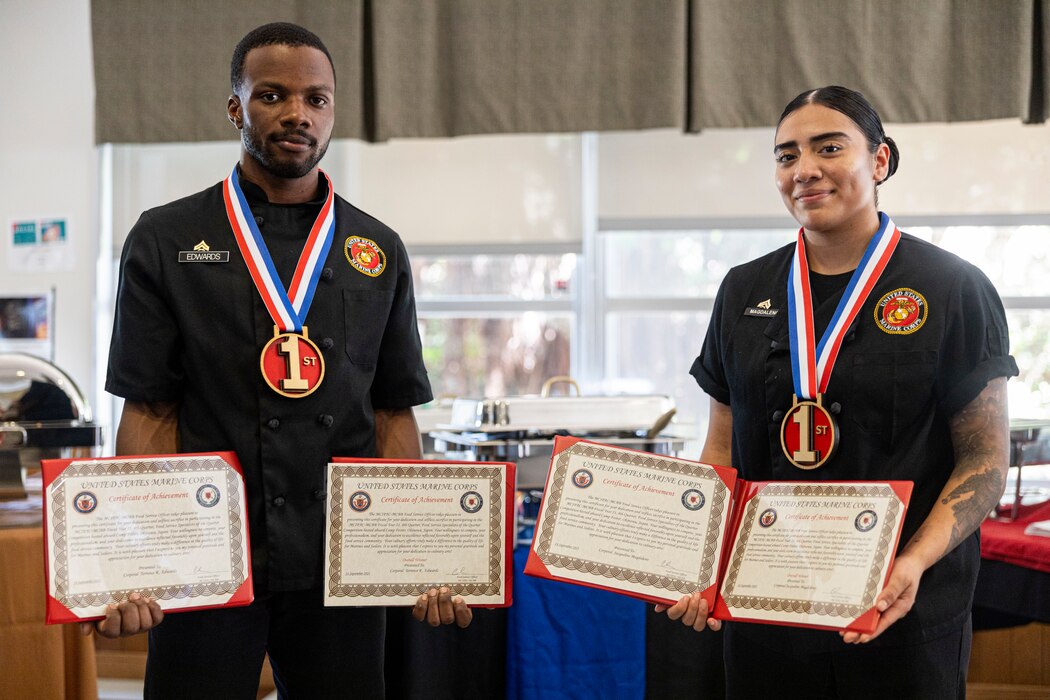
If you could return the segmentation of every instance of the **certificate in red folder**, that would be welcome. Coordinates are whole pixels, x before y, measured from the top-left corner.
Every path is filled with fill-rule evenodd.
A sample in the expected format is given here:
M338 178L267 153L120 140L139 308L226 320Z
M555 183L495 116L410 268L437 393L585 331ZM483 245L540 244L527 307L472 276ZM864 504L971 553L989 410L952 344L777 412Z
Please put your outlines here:
M134 592L153 598L167 612L250 604L253 596L245 487L241 469L234 452L199 454L159 455L96 459L42 460L47 623L58 623L102 619L107 605L120 603Z
M616 591L652 602L668 604L700 590L717 619L792 625L871 633L879 623L874 601L888 579L912 487L912 482L750 482L737 479L734 469L630 450L572 438L557 438L525 574Z
M511 604L515 465L510 463L416 461L334 458L328 469L328 492L325 549L325 606L411 606L426 590L447 586L454 596L462 596L469 607L505 607Z

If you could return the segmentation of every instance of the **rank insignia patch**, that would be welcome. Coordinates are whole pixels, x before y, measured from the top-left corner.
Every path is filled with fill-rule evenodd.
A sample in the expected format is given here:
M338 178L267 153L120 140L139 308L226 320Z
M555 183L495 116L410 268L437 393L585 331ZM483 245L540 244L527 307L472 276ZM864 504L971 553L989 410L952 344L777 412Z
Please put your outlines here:
M385 254L375 242L370 239L357 236L351 236L346 239L344 246L344 252L352 267L371 277L377 277L385 270L386 262Z
M927 316L927 304L924 296L909 288L899 288L883 296L876 304L874 314L876 322L883 331L890 334L899 334L903 335L913 333L923 326Z

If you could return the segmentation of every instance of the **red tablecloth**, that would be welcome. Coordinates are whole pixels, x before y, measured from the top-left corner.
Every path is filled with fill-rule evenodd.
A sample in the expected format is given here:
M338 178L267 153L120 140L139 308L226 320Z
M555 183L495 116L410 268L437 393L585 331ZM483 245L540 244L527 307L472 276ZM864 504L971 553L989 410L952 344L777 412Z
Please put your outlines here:
M984 559L999 561L1050 574L1050 537L1023 534L1028 523L1050 519L1050 502L1022 507L1016 520L1012 522L986 519L981 528L981 554Z

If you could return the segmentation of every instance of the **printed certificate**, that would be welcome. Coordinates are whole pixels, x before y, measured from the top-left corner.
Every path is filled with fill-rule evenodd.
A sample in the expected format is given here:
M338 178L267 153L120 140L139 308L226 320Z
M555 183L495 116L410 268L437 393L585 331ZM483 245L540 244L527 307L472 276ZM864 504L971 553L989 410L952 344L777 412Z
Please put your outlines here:
M558 437L525 573L612 590L655 602L674 603L683 595L701 590L716 619L771 623L870 632L878 625L875 601L888 579L912 487L911 482L752 482L736 479L734 470L568 438Z
M875 627L878 615L870 614L887 578L899 537L909 493L896 483L836 482L751 482L739 495L740 518L715 613L718 618L811 625L836 628Z
M513 526L514 465L506 463L411 462L336 458L329 466L325 566L325 604L331 606L411 606L429 588L445 586L475 607L504 607L511 603L511 561Z
M47 622L53 623L102 618L107 605L122 602L134 591L155 599L164 611L250 604L253 598L244 482L235 454L228 453L75 460L44 460L44 536L46 547Z
M672 602L687 594L713 588L717 582L725 531L732 510L733 471L679 459L618 448L567 438L558 438L525 572L614 590L655 602Z

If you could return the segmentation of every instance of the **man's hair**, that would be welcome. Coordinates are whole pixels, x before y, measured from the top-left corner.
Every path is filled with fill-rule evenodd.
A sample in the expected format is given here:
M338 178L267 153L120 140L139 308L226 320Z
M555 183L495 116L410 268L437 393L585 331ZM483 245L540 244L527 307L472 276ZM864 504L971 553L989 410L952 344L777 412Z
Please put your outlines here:
M280 45L293 47L304 46L315 48L323 52L328 59L335 75L335 69L331 54L320 38L308 30L296 24L284 22L275 22L258 27L245 35L235 47L231 62L231 88L234 93L238 93L244 78L244 67L246 56L252 49L272 45Z

